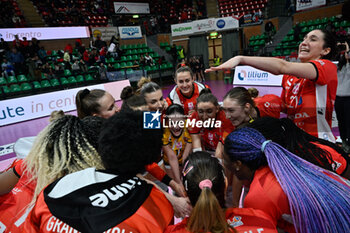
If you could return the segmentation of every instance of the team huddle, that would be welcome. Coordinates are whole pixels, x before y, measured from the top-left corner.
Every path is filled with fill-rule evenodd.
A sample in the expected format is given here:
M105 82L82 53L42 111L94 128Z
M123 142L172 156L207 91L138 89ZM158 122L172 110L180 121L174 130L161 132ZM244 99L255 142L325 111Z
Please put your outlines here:
M221 65L205 70L208 72L233 68L240 64L249 65L276 74L284 74L282 85L283 89L281 96L270 95L260 96L254 88L235 87L226 93L221 104L208 86L196 81L190 68L186 66L178 68L174 75L175 86L168 97L164 98L161 87L147 78L141 78L136 91L131 87L124 88L121 94L122 108L117 107L111 94L103 90L81 90L76 94L77 116L67 115L53 115L50 124L38 134L32 147L25 159L17 159L6 172L0 173L0 232L91 232L176 232L180 233L199 232L289 232L335 232L342 233L350 230L350 179L349 156L342 148L335 144L331 126L332 111L337 87L337 67L329 60L336 50L326 31L315 30L308 33L299 47L299 64L272 58L236 56ZM144 127L144 112L159 112L163 126L159 129L148 129ZM211 124L186 124L186 122L215 122ZM286 113L288 118L280 118L280 112ZM174 216L182 220L174 225Z

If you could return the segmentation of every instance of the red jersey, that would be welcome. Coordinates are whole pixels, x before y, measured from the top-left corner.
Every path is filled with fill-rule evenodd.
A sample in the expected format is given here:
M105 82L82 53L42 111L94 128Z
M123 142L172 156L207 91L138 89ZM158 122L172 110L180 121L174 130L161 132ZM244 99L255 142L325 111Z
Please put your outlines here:
M252 183L250 185L249 191L244 201L244 208L251 208L263 211L273 220L273 224L279 227L288 232L296 232L293 224L285 220L292 218L289 206L288 198L282 189L272 171L266 166L256 170L254 176Z
M41 232L45 233L64 232L82 232L86 233L101 232L122 232L126 233L149 232L162 233L171 222L173 218L173 210L171 205L165 197L163 193L151 185L134 176L120 175L97 171L93 168L90 168L74 173L68 175L51 184L41 192L35 205L25 222L23 232L32 233Z
M10 232L14 233L18 232L22 232L23 223L28 213L26 212L28 205L31 201L33 197L34 193L35 186L35 182L29 182L29 179L26 173L24 173L25 165L23 164L23 160L19 160L13 168L15 173L17 173L20 177L16 185L12 190L12 191L0 197L0 232Z
M145 166L146 171L150 173L153 176L160 181L162 181L164 177L166 174L164 170L160 168L158 164L154 162L155 163L150 164Z
M194 127L189 127L188 130L190 134L198 134L200 133L204 147L207 150L215 151L217 146L220 141L224 144L225 137L234 130L234 126L232 125L231 121L227 119L225 114L223 110L220 110L217 114L214 122L219 121L221 122L221 127L215 127L215 126L210 128L204 127L198 128L194 123ZM188 121L193 122L193 120L196 122L200 120L197 112L195 111L188 120ZM192 123L191 125L188 126L192 126Z
M318 147L328 152L334 162L331 165L334 170L338 175L342 175L342 173L346 170L347 166L347 161L342 155L332 148L328 146L324 145L315 142L311 142L314 144ZM330 159L329 162L330 163L331 163Z
M226 219L229 225L233 228L239 233L277 233L276 227L270 217L262 211L249 208L231 208L226 210ZM168 233L191 233L186 229L188 218L185 218L183 221L175 225L168 227L165 232Z
M287 114L293 118L295 124L310 134L317 137L333 141L336 141L331 131L332 115L333 108L336 95L337 83L337 67L331 61L322 59L320 60L310 61L314 65L317 72L317 76L315 80L310 80L296 77L289 75L284 75L282 83L283 90L281 96L282 101L286 106Z
M188 115L190 111L194 111L196 107L197 99L201 90L202 90L209 87L198 82L194 81L193 84L193 91L190 97L187 97L183 95L177 86L175 86L169 94L169 95L166 99L167 102L169 106L172 104L178 104L182 106L183 106L185 115Z
M280 118L280 113L282 110L282 102L281 98L273 94L268 94L261 97L258 97L254 99L256 106L259 110L260 114L260 117L263 117L268 116L276 118Z

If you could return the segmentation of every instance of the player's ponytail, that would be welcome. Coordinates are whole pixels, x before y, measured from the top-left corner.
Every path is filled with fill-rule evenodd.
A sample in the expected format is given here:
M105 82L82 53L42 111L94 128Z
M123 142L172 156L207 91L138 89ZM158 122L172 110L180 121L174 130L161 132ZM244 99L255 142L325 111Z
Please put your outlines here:
M183 171L183 183L193 208L192 212L187 223L187 229L191 232L229 232L230 228L226 221L225 215L222 208L225 203L224 199L225 185L225 180L222 166L220 164L217 158L213 157L208 152L197 152L190 154L185 163Z
M209 232L216 233L229 232L228 224L227 224L224 212L221 207L216 197L210 188L207 187L203 188L195 206L194 207L188 221L187 225L187 229L191 232L197 233L198 232Z

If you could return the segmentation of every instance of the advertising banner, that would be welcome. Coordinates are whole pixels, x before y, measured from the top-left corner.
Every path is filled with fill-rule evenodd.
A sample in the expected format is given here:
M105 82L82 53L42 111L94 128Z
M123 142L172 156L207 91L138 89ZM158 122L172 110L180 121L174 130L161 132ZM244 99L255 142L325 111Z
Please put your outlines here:
M55 110L71 111L76 109L75 101L75 97L77 92L82 89L88 88L89 90L96 89L102 89L108 91L116 100L120 100L120 94L123 88L130 85L129 80L125 80L121 81L89 86L71 89L24 97L0 101L0 126L11 124L38 118L48 116Z
M215 30L218 31L227 30L237 28L239 27L239 21L236 19L232 17L224 17L222 18L217 18L215 24Z
M92 30L92 34L94 39L96 39L98 35L101 39L102 40L106 42L111 41L109 40L113 37L111 36L117 36L118 34L118 28L116 27L94 27L90 30Z
M234 79L233 83L236 85L252 85L273 86L281 86L282 82L283 75L274 75L265 71L260 70L254 68L250 66L238 66L235 68Z
M188 23L176 24L171 25L171 30L172 36L177 36L188 35L193 34L193 29L192 22Z
M144 3L120 2L114 2L114 7L116 15L117 14L150 14L149 3Z
M128 27L118 27L119 33L121 39L140 39L142 38L142 34L140 26L132 26Z
M175 24L171 25L171 30L172 36L177 36L190 35L196 33L203 33L213 31L220 31L233 29L239 27L239 21L236 19L232 17L224 17L222 18L213 18L193 21L188 23Z
M208 18L210 19L197 20L192 22L193 28L193 33L204 32L212 31L216 30L216 25L215 23L216 19L214 18Z
M326 5L326 0L297 0L296 3L296 11L301 11L317 7L321 6Z
M15 39L14 35L18 35L19 39L26 37L29 42L33 38L40 40L54 40L63 39L86 38L90 38L89 27L49 27L31 28L27 28L4 28L0 29L0 38L3 38L6 42L12 41Z
M257 12L258 13L250 14L245 14L241 19L241 24L248 25L254 25L261 24L263 21L261 13Z

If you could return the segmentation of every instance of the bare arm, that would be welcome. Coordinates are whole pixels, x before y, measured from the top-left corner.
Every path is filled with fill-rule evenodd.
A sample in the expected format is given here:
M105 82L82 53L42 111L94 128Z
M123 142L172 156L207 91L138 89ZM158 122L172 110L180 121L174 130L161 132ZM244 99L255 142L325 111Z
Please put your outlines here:
M312 64L308 63L304 63L288 62L281 59L269 57L258 57L240 56L236 56L227 61L221 65L216 67L211 67L208 69L206 69L206 72L210 72L212 71L229 69L234 68L239 64L244 65L248 65L258 69L266 71L276 75L287 74L302 78L313 80L317 78L317 72L315 68Z
M192 147L194 151L196 149L201 149L201 139L200 134L191 134L192 143Z
M223 158L223 155L224 147L222 143L223 142L219 142L216 149L215 153L215 157L219 159L220 159L220 162Z
M184 164L184 162L187 158L190 153L191 153L192 147L192 143L186 143L185 149L182 157L182 161Z
M233 207L239 207L239 203L242 191L243 186L243 182L241 181L233 174L232 177L232 187L233 203Z
M177 183L181 183L179 168L178 158L177 157L175 153L171 148L170 145L166 145L162 147L164 152L167 156L168 157L170 166L172 171L174 175L174 179Z
M0 174L0 195L2 195L8 193L14 188L17 183L19 179L15 174L13 171L13 169L11 169L5 172Z
M142 175L138 174L137 176L141 179L144 180L148 183L153 185L160 191L161 191L172 205L175 213L176 218L177 217L185 217L189 215L191 213L192 209L190 202L188 198L180 197L176 197L168 193L163 190L153 182L149 180L144 178Z

